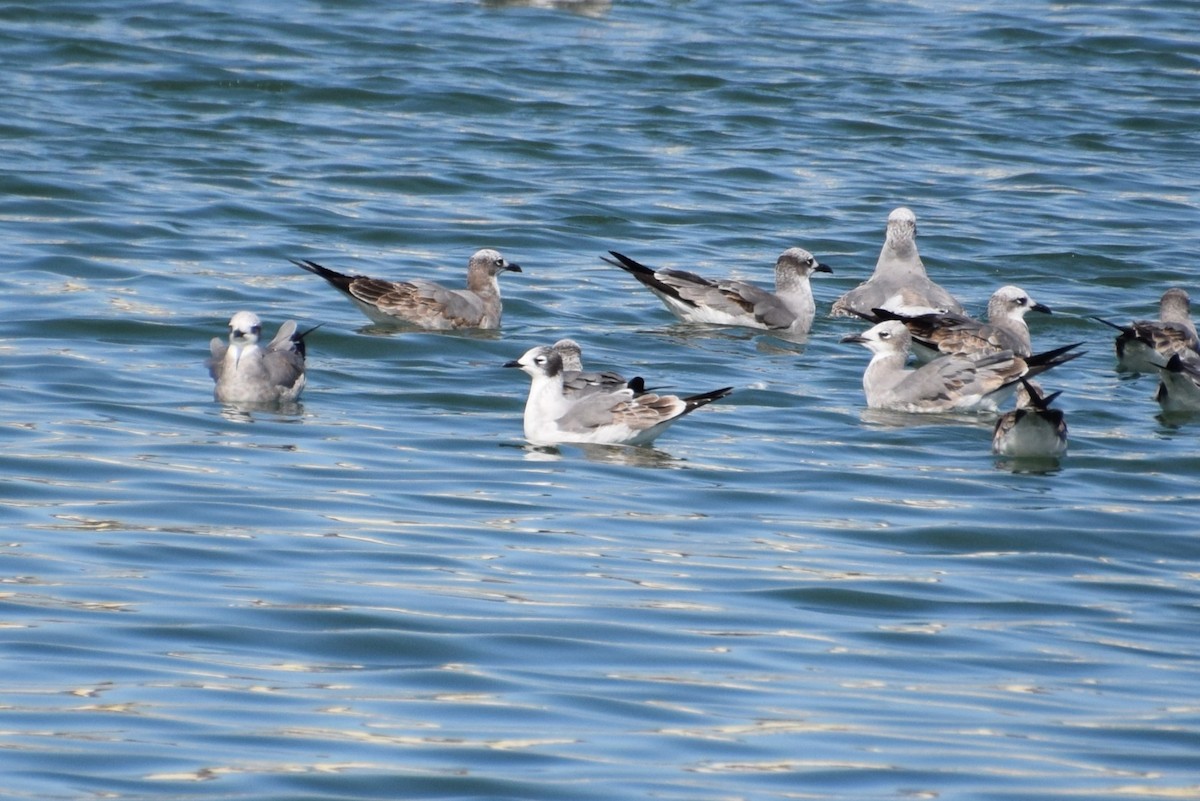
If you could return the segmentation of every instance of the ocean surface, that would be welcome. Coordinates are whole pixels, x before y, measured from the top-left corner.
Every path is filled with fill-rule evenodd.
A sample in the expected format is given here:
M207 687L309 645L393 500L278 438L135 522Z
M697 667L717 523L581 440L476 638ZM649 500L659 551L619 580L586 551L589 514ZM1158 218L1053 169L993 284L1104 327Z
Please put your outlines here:
M451 799L731 801L769 799L1200 799L1200 420L1161 415L1153 378L1115 372L1111 330L1090 318L1151 319L1169 286L1200 292L1200 6L1192 2L732 2L728 0L489 2L17 0L0 6L0 681L0 797L44 801ZM868 353L839 339L866 326L827 314L830 302L871 273L890 210L914 209L928 272L979 314L994 288L1016 283L1055 313L1028 317L1036 350L1082 341L1087 354L1042 378L1070 424L1070 453L1056 463L1019 463L991 455L991 418L868 413L860 384ZM529 379L503 363L567 335L582 343L586 362L684 393L736 387L643 448L529 447L520 424ZM836 271L813 280L819 313L808 341L677 322L654 297L599 257L613 248L644 262L769 284L776 255L803 246ZM442 334L381 329L292 258L377 277L461 283L470 253L492 246L525 270L502 278L506 314L500 332ZM307 389L294 408L243 409L216 404L203 359L235 310L255 310L271 333L288 318L310 327Z

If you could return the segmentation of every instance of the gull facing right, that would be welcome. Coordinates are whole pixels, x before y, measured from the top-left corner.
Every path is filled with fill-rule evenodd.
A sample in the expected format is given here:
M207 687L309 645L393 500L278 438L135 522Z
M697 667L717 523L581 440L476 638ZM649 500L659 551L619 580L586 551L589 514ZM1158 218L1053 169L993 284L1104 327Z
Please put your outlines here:
M496 250L482 249L473 254L468 263L466 289L451 289L423 278L397 282L357 275L345 275L308 260L290 260L297 266L321 277L344 294L369 318L378 324L391 326L406 325L430 330L493 329L500 326L502 307L497 275L507 271L522 272L521 266L507 262Z
M911 335L902 321L885 320L863 333L844 337L842 341L862 344L874 354L864 373L863 386L869 408L921 413L996 411L998 405L1013 395L1021 376L1031 377L1075 358L1078 354L1068 354L1078 343L1023 359L1008 351L1001 351L974 359L955 356L940 357L916 369L907 369L906 362L911 350Z
M885 319L897 319L904 323L912 335L914 353L920 360L927 361L941 355L955 355L973 358L1002 350L1009 350L1021 357L1032 356L1032 342L1025 316L1028 311L1051 314L1049 306L1036 302L1021 288L1009 285L1000 288L994 292L988 302L986 323L957 312L932 312L915 315L904 314L883 309L874 309L872 314L860 316L877 323Z
M534 445L550 445L562 443L585 443L619 445L640 445L650 443L672 424L692 411L730 394L732 386L688 397L650 393L638 395L630 388L574 394L564 391L563 359L552 347L540 346L529 350L518 360L508 362L503 366L520 368L532 378L524 413L524 435Z
M805 249L794 247L782 252L775 264L775 292L770 292L748 282L729 279L713 281L688 271L669 269L653 270L616 251L609 251L615 260L601 256L604 261L625 270L656 295L675 316L685 322L743 326L803 335L809 332L816 311L809 278L815 272L832 272L831 268L819 262Z

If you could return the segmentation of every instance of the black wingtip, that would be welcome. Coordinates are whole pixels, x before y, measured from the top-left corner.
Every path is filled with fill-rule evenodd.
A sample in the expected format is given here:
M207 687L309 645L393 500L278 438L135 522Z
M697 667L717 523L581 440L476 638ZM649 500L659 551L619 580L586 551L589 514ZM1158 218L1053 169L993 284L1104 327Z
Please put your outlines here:
M619 267L637 276L645 275L653 277L654 271L650 268L616 251L610 250L609 253L614 257L616 261L607 258L602 256L602 260Z
M1114 323L1098 316L1092 315L1090 318L1117 330L1128 333L1132 330L1127 326Z
M728 396L734 391L734 387L731 386L696 395L691 396L684 399L691 410Z

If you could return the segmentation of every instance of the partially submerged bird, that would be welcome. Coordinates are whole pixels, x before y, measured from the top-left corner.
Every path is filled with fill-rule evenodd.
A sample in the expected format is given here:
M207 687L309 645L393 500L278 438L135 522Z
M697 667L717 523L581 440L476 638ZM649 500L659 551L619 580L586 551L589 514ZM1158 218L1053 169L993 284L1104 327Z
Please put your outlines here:
M632 389L636 395L645 392L644 379L637 377L627 380L619 374L611 371L584 371L582 364L582 348L574 339L564 338L554 343L551 347L562 358L564 389L567 393L609 392L626 388Z
M830 308L833 316L851 316L855 314L867 314L878 308L910 314L916 314L937 311L963 313L963 307L950 293L929 279L918 251L915 238L917 230L915 214L909 208L901 207L892 211L888 218L885 239L873 274L869 279L840 297Z
M304 338L317 327L298 333L296 323L290 320L282 324L274 338L264 347L259 344L262 328L260 318L254 312L238 311L229 321L230 334L228 344L215 336L210 343L211 356L207 361L210 373L215 382L214 397L219 402L258 404L287 402L296 400L305 386L305 363L306 351Z
M744 281L728 279L711 280L691 272L673 269L651 269L616 251L609 251L614 258L601 257L605 262L624 269L655 294L676 317L685 322L743 326L804 335L810 330L815 312L815 305L809 279L815 272L832 272L831 268L819 262L806 250L794 246L783 252L775 263L775 291L771 292Z
M520 368L532 378L524 413L524 435L534 445L550 445L560 443L584 443L626 445L641 445L651 442L673 423L694 410L726 396L733 392L731 387L687 397L649 393L637 395L628 387L608 392L569 393L564 390L563 359L552 347L540 346L529 350L519 359L508 362L504 366Z
M506 271L521 272L521 266L507 262L496 250L482 249L473 254L468 262L466 289L451 289L427 280L391 281L358 275L345 275L308 260L290 260L297 266L321 277L346 295L369 318L378 324L391 326L404 325L433 330L467 329L472 328L490 329L499 327L502 314L502 305L497 276Z
M1193 413L1200 412L1200 358L1194 356L1187 359L1179 353L1174 353L1159 370L1160 381L1155 398L1165 413Z
M1026 357L1032 355L1031 335L1024 318L1027 312L1034 311L1051 314L1049 306L1036 302L1021 288L1009 285L996 290L989 299L986 321L981 321L964 314L952 312L932 312L913 315L878 308L859 316L876 323L889 319L901 320L913 336L913 351L918 358L927 361L941 355L955 355L973 358L1001 350L1011 350L1016 356Z
M1117 324L1100 317L1093 318L1121 332L1115 338L1114 346L1118 360L1118 369L1125 372L1152 373L1165 366L1171 356L1178 354L1186 359L1192 356L1200 356L1200 338L1190 316L1190 300L1186 291L1181 288L1170 288L1160 298L1159 320L1138 320L1126 325Z
M1049 405L1062 393L1055 392L1045 396L1036 383L1022 377L1020 381L1022 386L1018 393L1017 408L1002 415L997 419L993 432L993 450L996 454L1017 458L1055 458L1064 454L1068 447L1068 429L1063 412Z
M862 333L844 337L841 341L862 344L874 354L864 373L863 386L869 408L922 413L993 411L1015 393L1017 383L1022 376L1031 377L1068 361L1080 354L1069 354L1080 342L1027 358L1018 357L1010 351L1000 351L974 359L952 356L938 358L916 369L906 368L906 362L911 350L911 336L906 326L898 320L887 320Z

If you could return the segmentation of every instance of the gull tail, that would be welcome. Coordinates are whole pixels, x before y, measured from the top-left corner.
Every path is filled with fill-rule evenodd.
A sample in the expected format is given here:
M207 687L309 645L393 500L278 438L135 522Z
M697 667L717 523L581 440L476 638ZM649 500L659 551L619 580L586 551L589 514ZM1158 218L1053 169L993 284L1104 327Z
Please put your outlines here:
M349 295L351 283L360 276L349 276L324 267L310 260L300 260L288 259L295 265L322 278L341 291Z
M686 405L685 414L713 402L728 396L733 392L733 387L726 387L720 389L687 397L682 399Z
M1090 318L1110 327L1129 335L1133 335L1133 329L1129 326L1121 325L1097 316L1090 316Z
M1042 393L1036 383L1030 381L1024 376L1020 376L1020 382L1025 388L1028 395L1031 407L1040 411L1046 411L1057 397L1061 396L1061 390L1046 395Z
M1085 352L1070 353L1085 343L1080 342L1032 355L1024 360L1028 368L1022 377L1033 377L1052 368L1068 362L1082 355Z
M655 292L667 296L687 305L694 306L692 302L682 298L677 289L661 281L656 275L654 270L618 252L609 250L614 259L602 256L602 260L609 264L619 267L632 275L641 283Z

